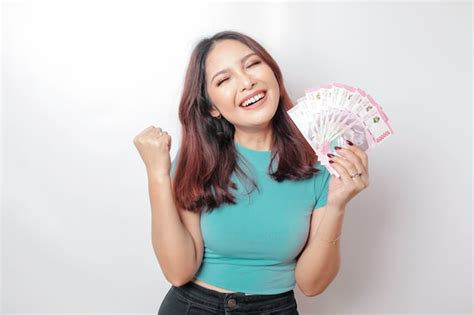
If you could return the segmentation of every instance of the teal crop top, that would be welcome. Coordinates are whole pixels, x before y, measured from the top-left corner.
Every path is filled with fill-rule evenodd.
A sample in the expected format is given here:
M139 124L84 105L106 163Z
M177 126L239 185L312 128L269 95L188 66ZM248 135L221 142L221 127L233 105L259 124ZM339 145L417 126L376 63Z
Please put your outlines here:
M304 248L309 234L311 212L326 205L330 173L317 161L315 167L322 171L309 179L297 181L286 180L279 183L266 174L271 157L271 151L257 151L235 143L236 150L248 161L241 168L247 172L246 165L250 164L253 173L248 175L254 178L260 190L255 189L249 196L247 192L250 186L245 181L244 185L234 173L230 179L238 186L238 191L230 190L236 198L237 205L225 204L209 213L202 212L200 224L204 245L204 253L202 263L194 277L205 282L224 289L252 294L276 294L292 290L296 284L295 277L296 258ZM171 173L173 177L176 157L172 162Z

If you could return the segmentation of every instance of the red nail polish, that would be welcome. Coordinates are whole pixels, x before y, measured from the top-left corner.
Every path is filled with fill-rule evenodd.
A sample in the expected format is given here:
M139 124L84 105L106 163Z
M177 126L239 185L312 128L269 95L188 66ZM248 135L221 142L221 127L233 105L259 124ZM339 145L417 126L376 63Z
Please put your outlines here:
M337 146L335 146L336 151L337 150L341 149L341 147Z
M329 164L330 162L331 164L335 162L333 160L329 160Z
M351 141L346 139L346 142L350 145L352 146L353 144Z
M331 158L332 158L336 155L329 153L327 153L327 156Z

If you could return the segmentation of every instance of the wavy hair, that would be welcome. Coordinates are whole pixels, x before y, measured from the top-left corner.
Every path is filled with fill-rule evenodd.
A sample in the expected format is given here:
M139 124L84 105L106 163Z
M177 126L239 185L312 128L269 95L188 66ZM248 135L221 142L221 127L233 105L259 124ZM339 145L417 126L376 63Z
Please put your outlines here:
M256 183L241 167L237 161L238 158L245 163L234 145L234 137L235 127L223 117L219 120L210 115L212 104L207 92L205 69L205 61L209 52L218 41L228 39L240 41L261 57L272 69L279 85L280 95L277 111L272 119L273 137L273 147L271 153L271 158L268 168L268 174L276 181L308 179L321 171L314 167L318 157L286 112L294 106L284 86L282 74L276 62L264 48L256 41L247 35L234 31L222 31L209 38L205 38L199 41L192 52L186 72L184 86L179 105L179 117L182 133L180 146L176 158L175 172L173 178L173 188L177 207L195 212L211 212L225 203L236 204L235 196L228 189L237 189L236 184L230 180L234 171L239 178L251 182L253 189L249 193L258 188Z

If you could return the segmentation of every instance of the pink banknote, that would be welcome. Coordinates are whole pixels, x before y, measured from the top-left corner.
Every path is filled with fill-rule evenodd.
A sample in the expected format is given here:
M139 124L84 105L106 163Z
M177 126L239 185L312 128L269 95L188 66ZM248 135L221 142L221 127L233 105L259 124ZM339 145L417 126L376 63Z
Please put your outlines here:
M339 83L332 83L305 90L305 95L297 99L297 104L287 112L316 153L321 164L325 166L331 174L339 177L337 171L331 167L327 153L338 155L334 146L346 146L345 139L349 140L366 152L384 141L394 133L393 129L386 114L374 98L362 89Z

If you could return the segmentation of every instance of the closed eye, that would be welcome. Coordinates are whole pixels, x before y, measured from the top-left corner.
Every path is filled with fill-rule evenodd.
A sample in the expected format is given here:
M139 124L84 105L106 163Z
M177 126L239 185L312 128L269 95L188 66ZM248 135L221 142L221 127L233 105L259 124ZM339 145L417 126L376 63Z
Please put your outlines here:
M248 68L252 67L253 66L262 63L259 61L257 61L247 67ZM217 85L218 86L222 85L220 84L227 80L229 79L227 78L225 79L224 79L218 82Z
M222 85L220 84L227 80L229 79L227 78L225 79L224 79L218 82L217 86L218 86Z

